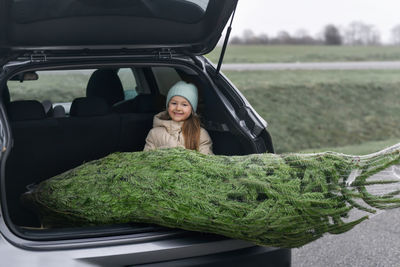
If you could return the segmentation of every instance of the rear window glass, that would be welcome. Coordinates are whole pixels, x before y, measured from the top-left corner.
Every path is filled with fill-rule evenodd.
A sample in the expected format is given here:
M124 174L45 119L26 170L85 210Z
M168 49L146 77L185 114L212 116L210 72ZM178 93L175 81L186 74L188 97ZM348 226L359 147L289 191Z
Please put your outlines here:
M132 0L116 0L112 1L98 0L73 0L69 1L39 0L35 1L27 0L13 0L12 11L12 15L16 23L27 23L44 20L73 17L102 16L120 16L143 17L158 18L186 23L191 23L198 22L204 15L210 0L146 0L142 1Z
M121 68L117 73L119 77L124 90L124 99L126 100L135 98L138 94L136 90L137 86L133 70L129 68Z
M10 101L23 100L37 100L41 102L49 99L52 102L61 102L66 103L71 102L76 98L86 96L86 90L89 80L95 69L86 69L84 70L68 70L46 71L39 71L35 72L36 78L22 81L18 81L18 79L8 81L7 85L9 89L10 97ZM125 100L136 97L137 93L137 82L132 68L120 68L117 73L122 85L124 92Z
M178 74L175 69L166 67L153 67L152 70L158 86L160 94L165 96L167 95L170 88L177 82L181 80L180 76Z
M206 10L209 1L207 0L186 0L186 2L190 2L195 4L202 8L204 10Z
M59 102L71 102L76 98L85 96L87 84L92 74L95 70L70 70L66 71L37 71L37 80L26 80L22 82L10 80L7 84L10 94L11 101L22 100L37 100L41 102L47 100L49 100L54 103Z

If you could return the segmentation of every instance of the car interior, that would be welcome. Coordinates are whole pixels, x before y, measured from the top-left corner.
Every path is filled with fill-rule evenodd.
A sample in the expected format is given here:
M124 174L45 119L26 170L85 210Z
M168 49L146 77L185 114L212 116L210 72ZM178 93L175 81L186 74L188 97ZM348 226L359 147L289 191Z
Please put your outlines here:
M21 202L21 195L28 191L33 185L92 160L98 159L114 152L130 152L143 150L147 134L152 127L153 115L165 109L165 96L170 86L180 79L195 84L199 90L199 112L204 127L209 133L213 141L213 150L215 154L228 155L238 155L252 153L250 141L237 130L234 121L229 115L226 108L210 83L199 74L185 67L146 67L124 68L136 78L135 93L128 99L125 94L133 88L124 88L119 75L119 68L98 68L94 70L82 91L84 95L70 100L72 103L54 103L49 100L31 99L25 94L19 97L13 97L13 91L10 85L16 81L9 81L3 92L3 103L6 109L12 135L13 145L5 164L5 178L7 209L13 224L23 228L41 229L41 221L34 209L27 204ZM29 89L30 85L40 80L42 74L37 70L37 81L22 81ZM57 76L61 79L71 72L64 70L64 74Z

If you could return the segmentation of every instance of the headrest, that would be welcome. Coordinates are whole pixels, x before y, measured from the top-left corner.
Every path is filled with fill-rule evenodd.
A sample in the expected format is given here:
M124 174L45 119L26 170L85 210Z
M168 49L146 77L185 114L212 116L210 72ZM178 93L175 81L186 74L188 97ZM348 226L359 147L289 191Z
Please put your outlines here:
M51 101L49 100L45 100L41 102L45 110L46 116L49 117L53 116L53 106Z
M16 101L10 102L7 109L9 118L12 121L17 121L36 120L45 119L46 117L45 111L43 106L39 101L33 100L19 100L21 101Z
M64 107L60 105L56 105L53 109L53 117L56 118L61 118L66 116L65 108Z
M116 103L124 100L124 93L122 84L120 79L118 75L115 70L109 69L99 69L94 72L91 76L88 83L86 90L86 97L100 97L105 99L109 106L111 106Z
M80 97L82 98L78 98L74 99L71 105L70 112L70 116L81 117L96 116L100 116L105 115L109 113L110 109L107 103L103 98L97 97Z

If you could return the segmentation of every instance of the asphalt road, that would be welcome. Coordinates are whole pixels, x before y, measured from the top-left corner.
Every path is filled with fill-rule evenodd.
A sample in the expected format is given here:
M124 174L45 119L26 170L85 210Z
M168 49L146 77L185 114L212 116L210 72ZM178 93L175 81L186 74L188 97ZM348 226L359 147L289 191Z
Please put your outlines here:
M383 266L392 267L400 266L400 209L386 211L363 222L348 232L338 235L327 235L307 245L297 249L292 249L292 267L304 267L321 266L328 267L332 266L371 267Z
M368 220L361 223L348 232L337 235L327 235L309 244L297 249L292 249L292 267L305 267L322 266L326 267L335 266L368 267L386 266L389 267L400 267L400 208L389 210L381 211L376 215L372 215ZM387 170L379 173L370 179L398 179L400 182L400 166L394 166ZM397 189L399 185L388 185L369 186L368 191L374 194L384 194L394 190L393 186ZM366 213L356 210L349 218L361 218Z
M241 63L235 64L231 63L222 65L222 70L233 70L237 71L254 70L332 70L339 69L337 70L372 69L400 69L400 61L383 61L378 62L372 61L365 62L327 62L305 63Z

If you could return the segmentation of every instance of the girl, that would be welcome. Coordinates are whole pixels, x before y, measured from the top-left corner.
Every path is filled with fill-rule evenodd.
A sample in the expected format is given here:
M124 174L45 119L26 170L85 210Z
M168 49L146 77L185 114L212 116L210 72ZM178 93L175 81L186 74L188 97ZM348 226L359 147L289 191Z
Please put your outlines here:
M204 154L213 154L212 149L212 141L207 131L200 126L200 120L196 112L198 101L198 92L195 85L182 81L180 81L172 86L168 93L166 101L166 110L154 116L153 127L147 136L144 151L160 148L183 147L187 149L196 150Z

